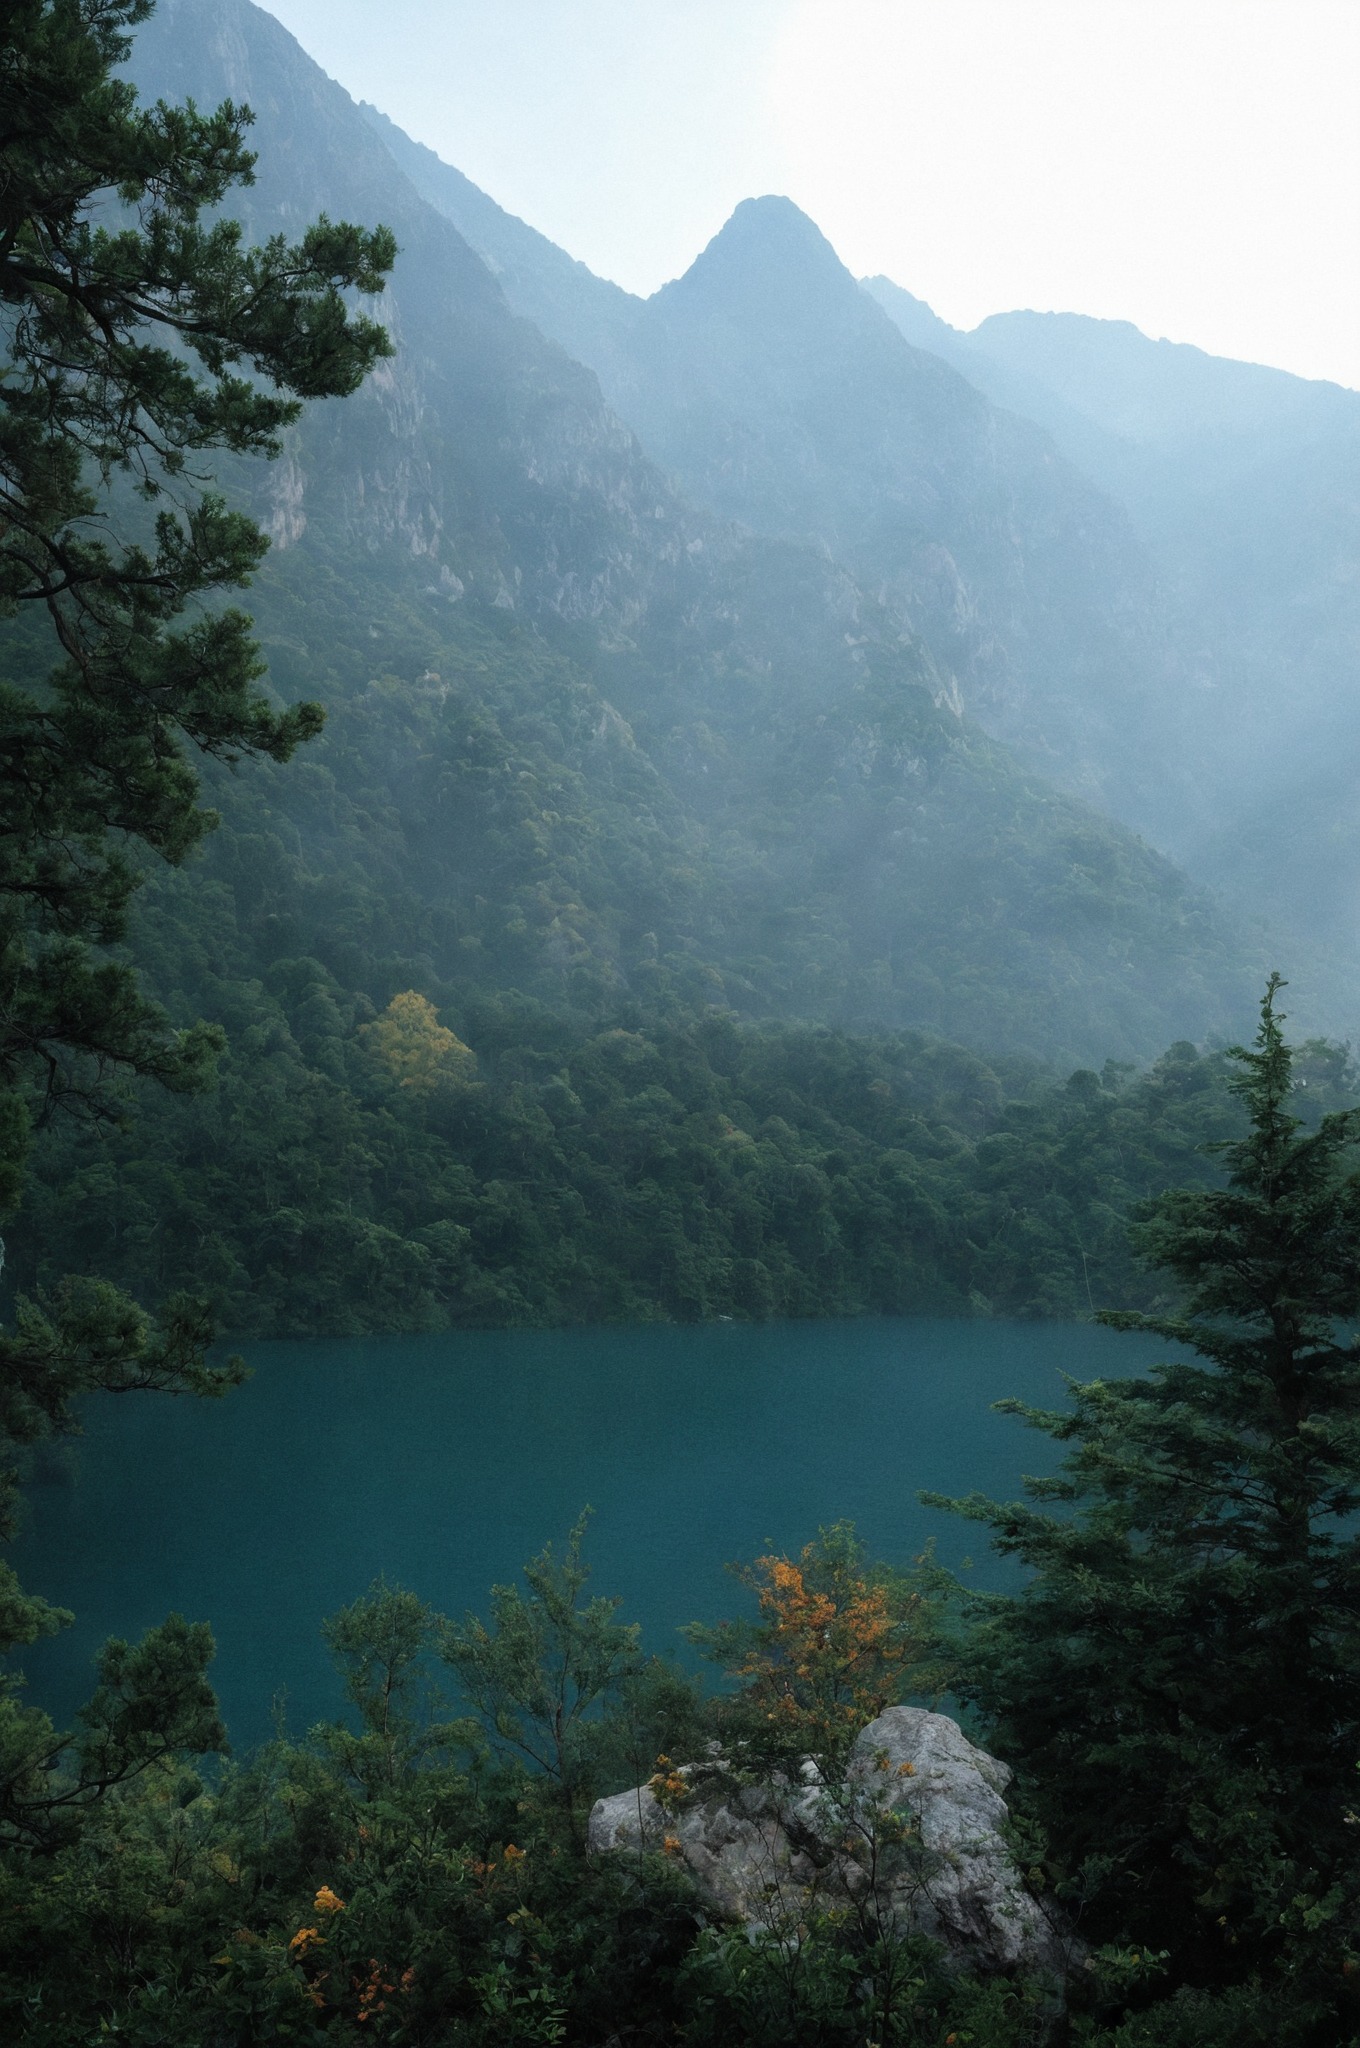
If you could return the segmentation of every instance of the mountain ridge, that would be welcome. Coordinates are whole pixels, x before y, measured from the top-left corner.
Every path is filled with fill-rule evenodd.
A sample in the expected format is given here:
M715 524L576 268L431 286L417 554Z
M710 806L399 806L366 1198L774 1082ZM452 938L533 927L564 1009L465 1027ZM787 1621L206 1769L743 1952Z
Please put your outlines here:
M1236 900L1254 902L1313 949L1353 962L1360 891L1360 841L1354 689L1360 661L1360 395L1337 384L1209 355L1189 345L1149 339L1130 324L1032 313L997 316L942 346L994 396L1023 385L1029 407L1074 459L1122 501L1162 574L1172 627L1187 652L1188 697L1178 743L1192 764L1199 795L1167 837L1168 848ZM869 287L909 335L921 333L920 313L877 279Z
M1168 835L1193 797L1163 761L1143 773L1139 727L1181 701L1155 576L1123 512L1059 457L1044 429L1001 411L938 354L902 348L891 321L843 267L819 229L783 196L746 201L682 277L620 310L617 288L592 277L384 121L381 131L424 181L422 189L496 260L516 308L548 322L557 339L586 350L606 397L692 500L767 535L805 538L839 556L912 633L921 633L967 709L1035 766L1154 838ZM862 398L861 417L837 441L847 387ZM1017 501L1032 503L1029 537L1016 543ZM572 303L563 308L558 287L570 276Z
M557 302L535 282L535 266L552 246L479 195L480 219L468 218L458 176L386 123L384 131L405 161L418 154L431 203L447 208L493 260L513 257L502 277L517 305L593 365L607 397L693 498L768 533L800 532L841 557L912 632L923 632L964 706L1039 768L1131 824L1246 907L1263 904L1330 985L1333 1017L1351 1016L1357 999L1348 896L1360 854L1339 869L1298 814L1311 776L1360 845L1360 815L1351 820L1344 710L1333 678L1354 668L1360 636L1328 586L1300 572L1281 590L1271 559L1287 560L1293 526L1315 526L1322 560L1346 561L1355 523L1310 504L1311 478L1332 469L1331 500L1344 500L1346 459L1323 452L1311 463L1218 442L1226 472L1205 489L1174 447L1169 462L1130 441L1117 418L1084 412L1004 340L1008 332L1046 327L1053 315L998 316L980 339L957 332L883 278L862 284L921 358L946 364L995 409L994 438L1022 443L1017 459L1036 522L1038 556L1018 560L1009 546L1006 491L991 518L997 541L978 591L976 492L967 493L965 534L948 531L923 553L911 535L872 541L853 522L884 481L861 473L849 503L818 495L817 454L788 405L778 423L782 453L740 393L713 391L709 364L695 361L693 318L679 337L660 330L698 294L677 280L647 301L629 299L558 251ZM1141 341L1125 326L1122 345L1217 373L1217 359ZM1226 364L1227 375L1266 390L1294 390L1286 374ZM1085 606L1040 566L1046 557L1101 593ZM1244 516L1277 499L1282 509L1274 524L1245 533ZM796 361L796 351L768 320L763 332L779 361ZM1281 714L1295 691L1314 709L1300 721ZM732 354L730 323L707 353ZM808 312L792 293L791 327L798 331ZM1101 324L1076 322L1075 333L1100 340ZM1064 483L1052 458L1055 446L1071 468ZM826 255L825 239L813 228L805 243ZM682 379L685 391L668 402L665 386Z
M436 690L451 755L445 796L418 782L409 821L394 827L416 882L411 916L467 938L437 940L421 974L441 991L500 972L540 999L628 1000L663 975L748 1015L803 1016L866 1027L919 1026L972 1041L1103 1058L1232 1025L1247 1010L1249 981L1206 899L1145 846L1035 779L952 709L947 676L908 620L813 539L738 529L689 501L602 399L598 379L528 322L458 231L420 199L368 118L249 0L171 0L139 36L133 72L149 90L210 101L229 93L256 106L261 181L247 196L255 232L310 211L392 218L402 250L389 292L399 355L356 399L312 413L272 477L244 484L274 516L281 554L258 586L258 613L280 689L329 699L340 747L353 700L381 684L395 705ZM478 777L523 773L546 793L514 828L539 850L491 872L450 809L456 798L502 842ZM849 319L893 359L911 355L816 235L788 212L782 216L822 265ZM527 766L508 771L532 729L536 634L575 679ZM629 903L586 849L591 835L630 851ZM364 772L326 740L315 759L341 778L335 802L355 801ZM472 781L454 739L462 719L484 735ZM546 789L554 776L579 792L570 832ZM931 388L958 384L945 365L928 364ZM286 814L293 802L286 776L269 785Z

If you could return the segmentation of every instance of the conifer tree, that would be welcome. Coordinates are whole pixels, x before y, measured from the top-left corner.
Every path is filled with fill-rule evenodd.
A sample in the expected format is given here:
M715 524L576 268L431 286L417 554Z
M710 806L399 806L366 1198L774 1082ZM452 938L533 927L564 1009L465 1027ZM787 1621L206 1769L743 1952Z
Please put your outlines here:
M643 1668L637 1625L617 1622L618 1597L585 1596L591 1569L582 1556L590 1509L585 1509L574 1524L559 1555L550 1543L522 1568L528 1593L513 1584L492 1587L493 1625L470 1613L463 1624L445 1624L440 1654L455 1673L466 1700L480 1716L492 1741L504 1754L525 1760L560 1791L567 1811L573 1812L583 1776L585 1727L592 1716Z
M0 10L0 1020L0 1221L17 1206L32 1128L64 1109L115 1119L122 1113L110 1079L136 1073L182 1091L205 1083L220 1038L203 1025L176 1032L106 946L120 939L148 854L181 862L215 821L200 803L194 756L284 758L322 723L318 706L280 707L261 687L265 671L246 616L215 596L250 579L268 545L253 520L206 487L208 452L271 456L305 398L351 392L391 345L382 324L352 310L346 294L379 292L396 253L390 232L319 221L291 245L281 236L253 248L218 207L252 172L248 108L144 107L116 69L153 0L10 0ZM14 1328L0 1334L0 1535L9 1534L14 1480L3 1451L70 1425L74 1397L93 1388L217 1391L235 1375L206 1361L211 1322L201 1302L173 1299L155 1320L106 1284L70 1281L46 1302L20 1304ZM201 1677L211 1639L180 1625L131 1653L111 1645L96 1742L88 1715L68 1784L54 1788L48 1774L62 1747L47 1723L0 1692L0 1833L43 1835L146 1759L218 1729ZM63 1618L19 1589L0 1564L0 1652L50 1630Z
M1170 1953L1181 1975L1204 1983L1319 1958L1339 1986L1355 1886L1352 1806L1360 1735L1360 1349L1347 1326L1360 1308L1360 1187L1354 1156L1360 1110L1331 1113L1310 1129L1290 1110L1292 1053L1282 1034L1276 975L1265 993L1254 1049L1234 1049L1247 1134L1224 1146L1225 1186L1163 1196L1137 1231L1141 1253L1181 1283L1182 1311L1164 1316L1108 1313L1106 1324L1168 1338L1181 1354L1143 1376L1076 1385L1066 1414L1001 1404L1070 1448L1058 1477L1027 1480L1030 1501L1004 1506L979 1497L952 1504L990 1528L995 1546L1034 1574L1022 1591L985 1602L961 1689L985 1714L991 1742L1016 1766L1073 1897L1087 1896L1086 1926Z

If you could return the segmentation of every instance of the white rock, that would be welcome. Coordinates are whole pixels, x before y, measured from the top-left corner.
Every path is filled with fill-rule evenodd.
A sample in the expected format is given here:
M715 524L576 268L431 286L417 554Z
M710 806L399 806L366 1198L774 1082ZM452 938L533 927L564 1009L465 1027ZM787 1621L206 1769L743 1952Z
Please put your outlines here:
M682 1860L709 1910L780 1938L805 1924L809 1913L830 1910L852 1913L869 1935L916 1931L940 1943L957 1966L982 1971L1025 1969L1062 1977L1080 1956L1079 1946L1059 1918L1026 1889L1003 1837L1009 1769L972 1744L950 1718L915 1708L892 1707L864 1729L855 1744L843 1783L828 1785L809 1761L793 1782L778 1775L755 1782L716 1757L685 1769L688 1793L668 1812L647 1785L597 1802L589 1819L588 1842L591 1852L661 1850Z

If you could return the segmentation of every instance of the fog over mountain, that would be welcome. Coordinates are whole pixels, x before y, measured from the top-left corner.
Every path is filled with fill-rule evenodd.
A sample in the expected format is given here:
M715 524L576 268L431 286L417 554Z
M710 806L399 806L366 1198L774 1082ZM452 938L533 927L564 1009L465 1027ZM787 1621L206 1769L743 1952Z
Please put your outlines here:
M1192 347L1149 339L1127 324L1063 314L1017 313L995 316L963 336L883 278L866 284L907 338L944 356L998 403L1020 407L1046 427L1067 456L1125 508L1157 568L1189 692L1176 737L1181 766L1191 766L1198 797L1163 841L1218 886L1271 910L1286 930L1299 930L1350 956L1360 910L1360 818L1357 814L1357 683L1360 671L1360 395L1333 384L1306 381L1279 370L1213 358Z
M1360 891L1353 701L1359 646L1360 395L1144 336L1125 323L1034 313L999 314L965 335L885 277L864 286L910 347L895 357L844 296L848 277L809 222L799 234L788 202L749 202L681 280L642 303L593 277L370 109L369 117L409 176L487 258L510 299L596 369L608 399L695 497L761 530L808 533L845 561L926 638L971 713L1055 776L1143 831L1226 894L1270 914L1284 943L1319 949L1343 1015Z
M644 304L595 279L370 110L366 111L406 171L488 259L512 303L597 369L605 396L693 499L759 532L811 539L850 567L909 629L921 633L973 713L1048 773L1152 831L1178 808L1160 775L1139 781L1140 731L1152 706L1166 706L1165 668L1173 659L1159 612L1155 574L1125 515L1065 461L1046 432L997 407L932 354L903 345L812 223L785 199L748 200L687 273Z
M685 279L644 306L600 281L351 102L267 15L243 1L167 0L138 38L132 70L144 92L252 104L261 180L247 196L252 232L316 212L393 225L402 251L385 305L399 353L355 399L314 410L276 470L248 487L265 493L277 555L254 600L280 687L327 696L333 726L314 756L344 783L346 697L386 672L417 695L432 672L448 716L495 720L509 759L533 732L545 773L577 780L577 851L555 801L540 804L532 859L492 860L484 794L470 786L397 803L403 886L460 936L423 957L450 988L507 981L561 999L590 986L619 998L706 975L711 997L747 1013L933 1029L978 1046L1096 1059L1240 1026L1266 951L1165 859L1092 806L1122 731L1136 731L1163 656L1145 561L1127 519L1061 458L1041 430L1002 414L952 369L906 344L805 219L782 200L748 205ZM564 729L533 697L545 650L567 663L577 706ZM357 629L356 671L340 685L338 646ZM352 615L375 575L384 597L365 625ZM499 653L468 644L498 620ZM276 801L295 805L300 778L283 777Z

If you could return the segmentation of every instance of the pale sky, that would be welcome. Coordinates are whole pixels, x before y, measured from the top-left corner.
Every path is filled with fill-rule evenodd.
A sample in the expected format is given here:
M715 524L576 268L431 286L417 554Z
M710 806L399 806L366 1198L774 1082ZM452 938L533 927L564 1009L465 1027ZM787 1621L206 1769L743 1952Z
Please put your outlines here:
M744 196L781 191L811 215L855 274L884 273L965 329L992 312L1027 307L1129 319L1150 334L1360 387L1360 0L380 0L275 0L271 10L326 70L598 273L644 295L684 270Z

